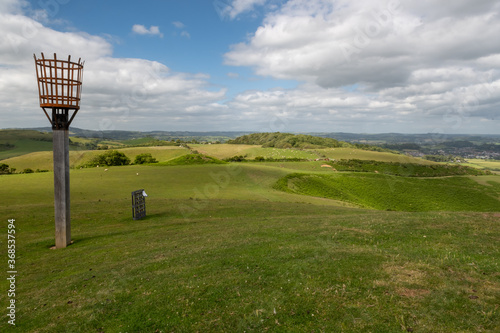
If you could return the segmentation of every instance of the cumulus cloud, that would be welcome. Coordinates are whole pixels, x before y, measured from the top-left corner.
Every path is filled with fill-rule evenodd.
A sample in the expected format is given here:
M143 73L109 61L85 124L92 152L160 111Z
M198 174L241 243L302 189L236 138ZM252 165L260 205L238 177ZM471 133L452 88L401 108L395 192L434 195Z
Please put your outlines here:
M272 89L265 91L248 91L240 94L225 104L236 114L239 124L252 123L257 131L338 132L373 133L386 132L400 132L427 133L498 133L498 109L500 105L500 82L484 82L478 81L464 89L454 89L441 93L435 93L444 90L440 83L434 84L430 83L427 91L415 95L406 91L401 91L397 88L382 91L378 93L368 92L358 89L332 88L323 88L313 83L306 83L294 89Z
M492 43L500 26L500 21L496 13L491 11L495 6L497 11L499 6L495 1L483 1L483 12L474 7L475 15L450 17L456 11L463 14L467 2L462 2L462 8L455 4L448 12L443 11L442 16L435 17L434 7L447 7L435 1L423 1L429 4L426 13L420 5L417 13L404 6L406 2L392 1L392 5L375 6L372 1L357 1L291 0L279 12L270 14L248 42L232 46L232 51L226 54L226 63L230 65L254 67L257 73L283 79L300 79L314 82L324 87L336 87L361 82L375 86L383 86L406 81L415 66L434 66L438 63L450 63L475 59L482 56L500 52L500 43ZM433 18L426 15L431 13Z
M492 0L473 2L463 0L445 4L437 0L410 1L406 0L374 1L322 0L290 0L279 9L268 13L261 26L244 42L232 46L230 51L225 56L225 63L234 66L248 66L254 68L256 74L281 79L299 80L316 87L317 98L325 102L323 90L344 96L345 92L342 87L358 85L357 96L370 96L369 100L361 98L364 104L349 109L351 114L371 114L365 120L373 120L377 112L376 105L384 105L386 119L393 119L394 123L414 121L428 117L443 117L453 112L464 120L474 117L494 119L498 109L500 73L497 66L500 53L500 43L496 42L500 24L500 2ZM304 92L299 89L286 93L297 96ZM321 110L317 103L313 103L315 110ZM458 131L468 129L463 125Z
M134 26L133 24L132 31L135 33L141 35L156 35L162 38L164 36L163 35L160 31L158 26L151 26L149 29L144 26L145 25L136 24Z
M204 119L212 116L208 107L197 113L198 119L190 111L193 105L210 105L223 98L226 90L209 91L204 88L208 85L206 76L183 73L175 73L161 63L138 59L126 59L102 58L86 65L86 70L93 74L85 74L84 100L88 116L102 119L102 113L106 115L103 125L108 127L107 123L114 128L150 126L154 124L160 129L181 122L185 124L191 122L190 126L202 123Z
M26 11L22 1L5 0L0 6L0 29L3 33L0 43L0 127L23 127L48 126L47 120L39 109L33 55L44 51L46 58L56 52L61 59L69 54L86 60L81 111L72 124L77 127L100 130L117 129L144 130L160 129L201 130L230 130L322 132L414 132L499 133L500 87L500 46L497 35L500 30L500 2L482 0L474 1L458 0L445 5L437 0L375 2L366 0L354 1L340 0L291 0L268 12L260 27L243 43L233 45L224 58L227 65L252 67L258 75L279 79L290 79L300 82L296 88L242 91L228 99L225 88L215 88L206 74L180 73L162 63L141 59L114 58L112 44L104 38L81 32L61 32L45 26L43 19L35 20L32 12ZM256 1L234 1L230 8L238 8L233 17L264 3ZM160 30L138 26L136 33L161 34ZM181 33L185 28L184 23L172 23ZM229 78L238 78L237 73L227 73Z
M0 3L0 13L6 13L17 14L21 13L24 7L28 6L28 5L27 1L21 0L23 1L17 0L2 0Z
M0 41L0 127L27 127L50 126L39 107L33 53L40 57L43 51L46 58L52 57L55 51L58 58L65 58L70 54L74 60L81 57L85 62L81 109L72 126L97 130L128 129L146 130L155 128L160 129L177 128L194 129L220 117L226 117L229 111L224 108L216 107L219 100L225 99L226 90L209 88L209 76L202 74L179 73L158 62L140 59L114 58L111 44L102 38L79 32L60 32L47 27L28 16L3 12L0 16L0 30L6 35ZM192 106L198 106L198 110L193 113Z

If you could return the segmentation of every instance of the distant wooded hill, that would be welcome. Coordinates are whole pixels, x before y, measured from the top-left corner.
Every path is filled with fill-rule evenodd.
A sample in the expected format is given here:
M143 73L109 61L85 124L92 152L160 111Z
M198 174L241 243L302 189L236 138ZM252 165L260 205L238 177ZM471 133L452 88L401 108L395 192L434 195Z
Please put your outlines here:
M330 148L337 148L341 147L348 148L357 148L366 150L381 151L389 151L383 148L364 144L353 144L331 138L320 137L302 134L282 133L277 132L275 133L256 133L242 136L235 139L227 141L228 144L237 144L260 145L264 148L270 147L279 148L296 148L307 149Z
M418 134L385 133L379 134L345 133L308 132L310 133L295 133L298 135L307 135L325 138L331 138L340 141L365 143L378 145L389 144L415 143L419 145L435 145L450 141L471 141L477 144L490 143L500 143L500 135L478 135L456 134L440 134L436 133ZM89 130L72 127L69 135L87 138L122 140L128 140L146 137L151 137L162 140L172 140L180 139L186 141L194 139L201 141L213 141L217 140L222 142L242 136L253 133L252 131L210 131L202 132L180 131L148 131L144 132L138 131L108 130ZM52 132L51 127L41 127L28 129L45 132Z
M229 144L237 144L260 145L264 148L268 147L281 148L324 148L347 147L351 145L331 138L324 138L301 134L297 135L289 133L278 133L256 133L242 136L227 142Z

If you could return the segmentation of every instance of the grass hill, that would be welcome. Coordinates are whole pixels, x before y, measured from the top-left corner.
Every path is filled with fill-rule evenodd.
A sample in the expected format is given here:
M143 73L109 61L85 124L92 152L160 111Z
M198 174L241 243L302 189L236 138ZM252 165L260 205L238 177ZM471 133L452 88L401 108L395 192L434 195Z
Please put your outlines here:
M259 156L268 159L303 159L307 160L324 159L356 159L411 163L428 164L437 164L433 162L395 154L387 152L368 151L355 148L296 149L287 149L270 147L266 148L256 145L230 144L188 144L191 148L205 155L212 156L218 159L226 159L236 156L243 156L248 160L252 160ZM48 141L38 141L31 136L25 141L24 151L18 151L15 157L8 157L1 161L14 168L19 172L27 168L46 170L52 170L52 143ZM132 160L140 153L149 153L160 162L164 162L191 153L187 147L181 147L165 145L149 147L144 145L154 144L157 140L149 137L130 141L102 141L124 153ZM70 163L72 167L76 167L87 162L95 156L102 153L102 150L85 150L85 145L89 139L72 137L71 139L76 145L70 148ZM51 134L34 133L42 135L45 140L51 140ZM45 144L44 150L38 151L37 142Z
M313 149L287 149L270 147L266 148L256 145L231 144L203 145L191 144L189 146L202 153L222 159L226 159L235 156L242 156L248 160L252 160L258 157L281 159L292 159L296 158L310 160L321 159L319 160L332 159L336 160L345 159L371 160L385 162L413 163L425 165L438 165L438 163L404 155L387 152L371 151L354 148L335 148Z
M3 160L1 162L17 169L17 171L21 171L27 168L45 170L53 170L53 155L52 151L43 151L39 152L35 152ZM138 147L122 148L118 150L122 152L133 161L137 155L144 153L149 153L160 162L165 162L183 155L190 153L190 150L185 148L173 146L164 146L160 147ZM70 167L75 168L85 164L86 163L96 156L105 152L102 150L74 150L69 152L70 163Z
M285 133L275 132L277 133L256 133L242 136L235 139L227 141L228 144L237 144L260 145L264 148L268 147L281 148L319 149L324 148L336 148L343 147L356 148L365 150L384 151L389 151L389 150L379 147L362 144L352 144L331 138L314 136L310 135Z
M500 232L499 215L471 197L490 202L500 192L498 176L459 177L424 179L361 173L332 174L331 169L318 167L304 176L295 175L295 168L317 167L321 162L297 163L240 163L168 166L128 166L71 170L72 245L62 250L49 250L54 243L53 178L52 173L1 175L2 190L9 194L1 199L0 215L16 221L16 270L20 273L16 291L16 329L23 332L239 332L312 332L497 332L500 328L498 301L500 297L498 236ZM436 190L432 200L446 204L437 211L401 212L357 208L338 200L318 197L324 193L297 194L272 188L277 181L288 176L287 186L297 192L311 188L313 182L319 182L317 189L327 186L354 196L359 187L367 188L372 195L389 196L392 187L399 200L415 204ZM147 218L137 221L131 218L130 192L142 188L147 191ZM481 211L453 212L448 199L456 189L455 201L474 202ZM0 279L0 289L9 290L9 280ZM0 331L8 332L11 327L2 319ZM2 297L0 305L7 309L8 297ZM0 246L7 247L5 237Z
M275 188L294 193L334 199L349 202L363 207L384 210L411 211L498 211L500 206L500 183L491 182L488 186L481 185L469 178L463 177L439 178L417 178L399 177L376 174L348 174L323 175L307 174L291 174L279 180Z
M49 250L54 242L53 173L0 175L3 195L0 214L6 220L15 219L16 283L16 327L23 332L330 332L500 332L500 314L498 307L500 296L498 236L500 232L500 175L455 176L468 168L452 167L395 154L346 147L295 149L239 144L190 145L186 147L130 147L118 149L132 160L137 154L149 153L161 163L71 170L71 227L73 244L65 249ZM51 151L40 151L4 160L21 170L22 163L30 168L52 168ZM147 218L132 220L130 192L146 189ZM274 158L305 158L304 162L258 162L219 163L219 159L235 156ZM81 164L104 151L79 149L70 153L73 165ZM10 281L0 278L0 290L10 290ZM0 332L8 332L12 327L2 319ZM0 305L7 310L9 299L3 296ZM139 145L148 143L139 138L130 142ZM8 238L3 237L0 246L7 248Z
M220 160L213 157L197 153L189 153L191 154L184 155L166 162L160 163L160 165L168 166L187 165L191 165L214 164L225 164L226 162Z
M381 161L352 159L348 160L343 159L332 162L327 162L328 165L332 166L333 170L338 171L363 172L371 172L391 175L413 177L440 177L462 175L482 175L489 174L488 170L485 172L471 167L459 165L448 165L438 164L428 165L417 163L385 162Z
M396 154L391 152L364 150L356 148L329 148L325 149L315 149L314 151L319 154L320 157L338 160L344 159L349 160L353 159L362 160L371 160L385 162L416 163L418 164L431 165L437 164L437 163L419 158L414 157L400 154Z
M308 150L274 148L270 147L264 148L258 145L232 144L218 144L216 145L190 145L192 148L209 155L214 156L220 159L226 159L235 156L243 156L249 160L255 159L255 157L261 156L267 158L300 158L313 160L318 158L321 156L316 152Z
M12 157L18 156L37 151L52 151L52 133L45 133L32 130L0 130L0 160L6 159Z
M4 160L10 158L20 156L31 153L48 151L52 153L52 133L33 130L19 130L0 130L0 160ZM70 150L97 149L97 143L92 139L76 137L70 137Z
M492 160L474 159L468 159L466 163L462 163L462 165L467 166L472 166L479 169L491 170L492 171L500 172L500 161L496 160Z
M309 135L305 135L301 134L297 135L289 133L278 133L256 133L242 136L227 142L229 144L237 144L260 145L264 148L268 147L281 148L327 148L349 146L349 144L329 138L322 138Z

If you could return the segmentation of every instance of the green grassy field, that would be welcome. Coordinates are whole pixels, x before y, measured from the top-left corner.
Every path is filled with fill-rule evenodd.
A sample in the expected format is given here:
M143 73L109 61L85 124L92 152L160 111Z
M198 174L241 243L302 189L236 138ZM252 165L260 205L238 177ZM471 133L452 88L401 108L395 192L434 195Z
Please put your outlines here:
M52 151L52 133L42 133L37 131L25 130L0 130L0 145L9 144L13 146L11 149L0 150L0 160L22 155L33 152L40 151Z
M223 161L207 155L196 153L189 153L191 154L184 155L166 162L161 162L157 165L164 166L186 166L190 165L213 164L225 164L228 162Z
M500 177L495 181L488 181L485 186L468 177L420 178L399 177L366 173L352 174L319 175L295 173L286 176L279 180L276 187L282 190L294 193L335 199L353 203L364 207L385 210L408 211L498 211L500 207Z
M468 212L436 211L424 212L403 212L362 209L341 201L286 192L273 188L277 181L299 170L318 177L338 177L318 162L299 163L243 163L170 166L132 166L71 170L72 236L74 244L65 249L49 250L54 243L52 173L0 176L0 183L4 192L0 209L2 236L0 246L6 249L7 219L16 219L16 268L19 274L16 286L16 329L12 330L5 315L0 323L0 331L41 332L332 332L498 332L500 328L500 253L499 249L500 211ZM425 179L412 179L423 184L400 184L420 189L399 197L403 202L411 197L426 198L432 186L437 190L469 188L469 197L491 198L500 191L498 176L480 176L471 178L438 178L435 185ZM147 217L139 221L132 220L130 192L142 188L147 191ZM372 189L381 188L380 180L387 176L369 174L358 179ZM9 286L5 277L0 283L5 296ZM7 297L2 296L0 303L6 314ZM396 184L403 180L391 176ZM341 177L354 177L349 172Z
M469 159L468 158L467 163L462 163L462 165L466 166L470 166L481 169L485 169L495 171L500 171L500 161L487 160L479 159Z
M52 151L45 151L43 152L35 152L3 160L2 163L8 164L10 167L14 167L19 172L27 168L46 170L53 170L53 155ZM164 146L160 147L145 147L123 148L118 151L122 152L133 161L138 154L145 153L149 153L160 162L164 162L189 153L189 149L177 147ZM77 167L89 161L94 157L105 152L101 150L77 150L73 151L70 151L70 167Z
M238 155L247 156L246 159L253 159L258 156L262 156L268 158L297 158L314 160L315 159L349 159L374 160L386 162L415 163L429 165L437 164L437 163L417 158L396 154L384 152L369 151L352 148L337 148L315 149L290 149L268 148L262 148L261 146L249 145L223 144L218 145L189 145L194 149L202 153L222 159L229 158Z
M265 148L253 145L240 145L218 144L209 145L205 144L191 144L191 148L203 154L214 157L219 159L223 159L242 155L251 160L258 156L277 159L282 158L296 158L312 160L328 158L335 159L351 159L355 158L365 160L374 160L390 162L415 163L429 165L436 164L436 163L401 155L382 152L365 151L356 149L345 148L308 150ZM2 163L5 163L19 171L29 168L34 169L49 170L53 170L52 159L52 151L46 151L34 152L2 160ZM141 153L151 153L154 158L161 162L165 162L189 153L190 151L186 148L167 146L159 147L144 147L122 148L118 149L134 161L135 156ZM75 150L70 152L70 166L76 167L89 161L95 156L104 152L96 150L89 151L87 150Z
M3 151L0 152L0 159L7 159L12 157L19 156L30 153L34 151L47 151L52 152L52 142L42 141L34 142L31 140L17 140L15 148Z
M325 149L315 150L315 151L325 157L338 160L341 159L350 159L371 160L375 160L385 162L414 163L425 164L429 165L437 163L409 156L384 152L369 151L351 148L329 148Z

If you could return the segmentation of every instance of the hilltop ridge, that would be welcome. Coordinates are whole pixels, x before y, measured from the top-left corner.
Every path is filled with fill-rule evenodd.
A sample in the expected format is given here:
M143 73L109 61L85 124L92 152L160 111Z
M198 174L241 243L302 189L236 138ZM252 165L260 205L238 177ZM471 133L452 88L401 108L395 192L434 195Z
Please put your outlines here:
M235 139L227 141L228 144L237 144L260 145L264 148L270 148L268 147L279 148L320 149L323 148L356 148L365 150L380 151L385 151L389 152L390 150L375 146L365 144L351 143L336 140L336 139L303 134L298 134L274 132L275 133L255 133L242 136Z

